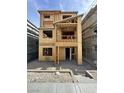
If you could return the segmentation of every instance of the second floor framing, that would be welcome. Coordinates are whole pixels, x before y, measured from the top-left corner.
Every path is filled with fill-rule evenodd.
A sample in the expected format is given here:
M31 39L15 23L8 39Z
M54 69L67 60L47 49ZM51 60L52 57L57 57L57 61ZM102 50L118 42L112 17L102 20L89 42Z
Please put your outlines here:
M74 15L71 16L70 17L67 11L66 16L65 13L63 14L64 16L61 15L61 17L64 17L59 19L58 17L59 20L54 20L52 16L46 15L44 15L44 17L41 23L42 23L42 26L40 28L39 38L39 42L46 43L64 42L76 42L78 41L78 37L82 37L79 35L79 31L81 34L81 18L83 15L84 14L78 15L76 15L74 11L74 14L72 12L71 13L70 12L70 16L71 14L72 13ZM58 10L56 14L58 13L59 15ZM50 22L51 20L51 24ZM47 23L48 21L48 25Z
M40 38L39 38L41 42L46 42L44 43L51 42L76 42L77 40L77 30L76 32L77 27L71 27L71 29L68 27L64 28L60 28L52 29L44 29L40 30L40 36L39 34Z

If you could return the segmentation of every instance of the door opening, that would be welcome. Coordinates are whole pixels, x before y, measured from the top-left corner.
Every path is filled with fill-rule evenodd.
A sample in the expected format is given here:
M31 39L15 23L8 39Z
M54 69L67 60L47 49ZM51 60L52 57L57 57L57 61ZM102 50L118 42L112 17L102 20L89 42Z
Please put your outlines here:
M70 61L75 59L75 48L73 47L71 48L65 48L65 60L70 60Z
M66 60L69 60L70 56L70 48L65 48Z
M75 58L75 48L73 46L72 51L72 60L76 59Z

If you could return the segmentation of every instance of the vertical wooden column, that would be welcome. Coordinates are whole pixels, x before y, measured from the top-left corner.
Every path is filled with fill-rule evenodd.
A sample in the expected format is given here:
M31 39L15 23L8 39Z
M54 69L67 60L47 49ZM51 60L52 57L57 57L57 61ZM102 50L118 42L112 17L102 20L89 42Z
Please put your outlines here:
M59 64L59 45L58 48L58 57L57 64Z
M70 48L70 62L72 59L72 48Z
M78 43L77 50L77 60L78 64L82 64L83 63L82 60L83 62L82 57L82 34L81 21L81 17L78 17L77 20L77 24L78 22L77 27L77 45Z
M54 54L54 62L56 65L56 47L55 45Z
M54 35L53 39L54 38L55 47L55 51L54 54L55 52L54 56L55 64L57 63L57 49L56 44L56 40L57 36L56 38L57 34L57 29L56 25L54 25L55 27L53 34L54 33L53 37Z
M56 54L58 54L57 49L59 47L56 46L57 38L57 27L58 26L54 25L54 29L53 33L54 45L55 43L54 48L55 46L54 55L54 63L56 64L58 59L58 55ZM55 19L54 18L54 20L55 20Z

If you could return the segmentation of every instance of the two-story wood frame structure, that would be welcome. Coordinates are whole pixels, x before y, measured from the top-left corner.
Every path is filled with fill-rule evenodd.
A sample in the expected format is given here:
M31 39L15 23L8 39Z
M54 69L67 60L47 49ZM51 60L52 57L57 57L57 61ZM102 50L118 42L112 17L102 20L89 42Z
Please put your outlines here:
M38 11L40 15L40 24L39 41L39 61L51 61L59 64L61 61L66 60L74 60L78 63L76 64L82 64L82 37L81 30L82 32L81 23L81 18L83 14L79 15L77 15L77 11L65 11L53 10L55 11L47 10L41 10L39 11Z

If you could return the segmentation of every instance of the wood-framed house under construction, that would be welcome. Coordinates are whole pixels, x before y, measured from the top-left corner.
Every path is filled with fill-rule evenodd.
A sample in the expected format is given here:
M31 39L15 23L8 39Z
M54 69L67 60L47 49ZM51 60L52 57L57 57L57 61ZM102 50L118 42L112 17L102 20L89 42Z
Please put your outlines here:
M53 10L55 11L47 10L41 10L39 11L38 11L40 15L40 23L39 40L39 61L51 61L58 64L62 61L65 60L74 60L78 63L76 64L81 64L83 63L82 58L82 37L81 30L82 32L81 23L81 19L83 15L84 14L79 15L78 16L76 11L65 11Z

